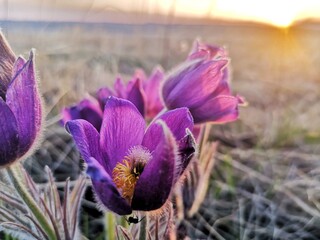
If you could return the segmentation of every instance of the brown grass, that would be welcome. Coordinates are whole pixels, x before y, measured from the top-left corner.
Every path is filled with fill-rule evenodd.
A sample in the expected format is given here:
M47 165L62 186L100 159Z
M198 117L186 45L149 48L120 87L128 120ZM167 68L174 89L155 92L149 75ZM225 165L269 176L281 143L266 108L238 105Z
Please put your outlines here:
M301 25L284 30L264 26L252 25L174 26L148 25L97 25L64 25L58 26L48 23L40 26L27 25L22 27L17 24L7 30L9 41L17 53L27 53L31 47L37 48L37 65L43 91L50 105L58 103L59 108L64 105L81 98L85 92L96 90L100 86L111 85L118 73L122 74L127 81L135 68L140 67L150 73L151 69L158 64L163 65L166 71L171 69L186 57L194 39L199 38L208 43L226 46L230 54L232 70L232 82L234 91L246 97L250 105L246 108L241 109L241 126L257 137L257 144L265 146L276 146L299 145L307 139L315 140L319 139L320 132L319 110L320 72L318 68L320 64L320 55L318 48L320 33L320 27L316 25Z
M37 49L37 67L42 89L47 103L49 127L47 131L48 138L37 156L55 161L47 156L45 151L47 144L58 152L48 151L61 160L61 152L78 157L71 145L64 142L65 136L59 140L59 148L55 149L55 143L58 138L56 127L53 123L57 121L61 107L81 99L86 92L94 91L99 87L112 84L118 72L128 81L135 68L142 67L148 74L158 63L168 71L186 57L194 39L199 37L207 43L227 46L230 55L232 70L232 85L234 92L246 97L249 103L248 107L240 109L241 117L239 121L231 124L213 127L212 138L220 140L221 143L209 193L204 205L194 219L189 219L184 225L188 230L195 228L195 236L215 236L218 240L222 236L227 239L249 239L252 234L256 237L267 236L259 239L305 239L316 238L319 231L316 223L320 206L317 190L320 186L318 179L320 152L319 144L320 140L320 53L319 49L320 29L318 25L307 24L296 26L286 30L254 25L169 26L151 25L90 25L65 25L57 26L50 23L39 25L12 24L9 29L4 29L15 52L27 55L31 46Z

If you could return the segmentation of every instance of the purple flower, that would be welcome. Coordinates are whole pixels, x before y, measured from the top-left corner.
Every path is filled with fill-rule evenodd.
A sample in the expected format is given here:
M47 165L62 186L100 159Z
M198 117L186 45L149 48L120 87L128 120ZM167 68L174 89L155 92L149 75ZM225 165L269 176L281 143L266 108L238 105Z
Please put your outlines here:
M103 113L101 109L101 107L98 101L94 98L90 96L88 96L79 103L76 105L69 107L67 107L63 108L62 113L62 122L64 125L67 121L77 119L82 119L86 120L92 124L99 131L102 123L102 117Z
M67 121L78 119L83 119L89 122L99 131L102 123L103 111L106 102L110 96L114 96L127 99L133 103L138 109L141 114L144 114L145 110L144 109L145 106L144 101L144 92L142 86L141 80L138 78L132 79L126 86L121 79L122 78L117 78L114 84L114 88L112 89L107 87L101 88L97 91L95 98L89 95L84 99L78 103L70 107L63 108L61 113L62 117L61 123L64 125Z
M67 122L66 127L73 137L87 165L87 173L91 178L94 190L100 203L112 211L120 215L130 214L134 210L149 211L161 208L168 198L174 185L187 166L195 150L194 139L190 133L193 127L193 119L187 108L181 108L166 112L157 119L146 129L145 120L135 106L129 101L110 96L106 104L103 117L103 121L100 133L88 122L84 120L75 120Z
M193 51L186 62L174 69L166 78L162 90L162 96L166 106L169 109L173 109L181 107L188 107L196 124L207 122L221 123L233 121L238 118L238 105L243 102L237 97L232 96L230 87L228 81L229 75L227 67L229 60L220 56L226 53L216 49L212 46L200 45L199 51Z
M145 112L145 95L142 84L142 79L136 77L129 81L127 85L125 85L120 77L118 77L115 82L114 85L113 90L107 87L102 88L97 91L97 97L103 109L104 106L107 100L110 96L113 96L129 100L130 101L136 106L140 113L144 116Z
M83 119L89 121L99 132L102 122L102 113L107 100L111 96L113 96L126 99L132 102L143 116L150 122L163 108L163 104L160 98L160 84L164 77L163 70L159 67L154 69L149 78L147 78L143 70L137 69L132 79L126 85L119 76L115 82L113 88L105 87L99 89L96 93L96 99L91 96L86 97L85 99L73 106L64 108L62 111L62 124L65 124L68 120Z
M1 89L0 102L0 166L3 167L10 164L24 156L30 154L32 148L36 141L39 137L42 124L42 116L41 99L38 90L35 73L34 58L34 53L32 50L29 58L27 61L21 57L18 57L11 69L8 68L9 64L4 63L6 58L10 55L9 62L12 61L12 55L5 49L10 49L8 45L3 40L0 33L0 54L3 58L0 62L0 85Z
M108 97L113 96L126 99L132 102L146 119L149 120L153 119L164 107L160 95L160 85L165 76L161 67L157 67L153 69L153 70L148 79L145 73L142 69L137 69L134 74L133 78L129 81L127 85L124 84L121 78L117 78L117 79L113 87L113 90L107 87L102 88L97 91L97 98L103 107Z

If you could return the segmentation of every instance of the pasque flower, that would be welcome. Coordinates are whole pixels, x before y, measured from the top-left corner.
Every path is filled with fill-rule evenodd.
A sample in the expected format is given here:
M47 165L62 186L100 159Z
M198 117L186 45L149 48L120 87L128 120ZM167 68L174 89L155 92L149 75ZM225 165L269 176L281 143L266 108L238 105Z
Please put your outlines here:
M38 90L35 73L34 58L34 52L31 51L28 61L21 57L18 57L15 61L15 57L9 46L2 35L0 33L0 54L1 58L0 63L0 121L0 167L6 166L21 158L29 153L39 136L42 123L42 118L41 99Z
M90 177L98 200L103 206L120 215L131 214L132 210L149 211L161 208L167 200L174 185L187 166L195 150L194 141L190 133L193 127L193 119L187 108L181 108L166 112L153 121L147 128L144 118L134 105L129 101L111 96L106 103L100 133L87 121L81 119L67 122L66 127L71 134L87 165L87 173Z
M141 114L145 113L144 106L145 108L144 99L145 99L141 79L138 78L132 79L126 86L120 77L118 77L115 82L113 89L106 87L100 88L96 93L95 97L89 95L78 103L72 106L63 108L61 112L62 120L62 124L65 124L68 120L83 119L89 122L99 131L102 123L103 111L105 104L107 100L110 96L114 96L127 99L129 100L137 107Z
M188 107L194 119L194 123L200 123L209 122L220 123L233 121L238 118L238 106L244 100L239 97L231 95L231 90L229 84L229 74L227 66L230 61L225 57L226 53L224 49L199 43L192 51L186 61L181 65L176 68L166 77L162 90L162 96L165 104L168 109L172 109L180 107Z
M143 116L149 121L153 119L163 108L163 104L160 97L160 84L163 79L164 75L162 68L156 67L148 78L146 76L143 70L137 69L132 79L126 84L125 84L119 76L115 82L113 88L105 87L101 88L96 92L96 96L94 97L90 95L88 96L77 104L72 106L63 108L61 113L62 117L62 124L65 124L67 121L77 119L83 119L89 122L99 131L101 126L103 109L107 100L110 96L113 96L126 99L132 102Z
M130 101L136 106L140 113L144 116L145 112L145 94L143 88L142 81L145 80L138 77L134 77L131 81L129 81L126 85L120 77L118 77L115 82L113 88L114 89L111 89L107 87L102 88L97 91L97 97L103 109L105 103L110 96L113 96L126 99Z
M137 69L132 79L131 79L126 86L121 79L122 78L117 78L115 83L113 89L107 88L103 88L99 89L97 93L97 97L104 107L105 100L110 96L114 96L122 98L127 99L132 102L146 119L150 120L154 118L164 107L160 96L160 85L164 77L164 73L161 67L157 66L159 67L154 68L152 72L148 78L145 73L142 69Z

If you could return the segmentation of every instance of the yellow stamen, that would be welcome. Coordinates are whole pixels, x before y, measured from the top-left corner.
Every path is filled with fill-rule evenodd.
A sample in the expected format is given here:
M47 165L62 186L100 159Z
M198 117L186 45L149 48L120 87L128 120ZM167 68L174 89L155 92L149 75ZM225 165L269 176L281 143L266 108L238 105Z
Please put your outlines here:
M114 169L113 170L112 174L113 180L116 186L120 191L121 189L122 196L130 202L133 196L134 188L138 179L140 174L138 175L132 171L133 166L133 162L128 159L125 158L122 163L118 163Z
M141 175L143 171L146 164L152 157L151 153L145 148L141 146L135 146L128 150L128 155L124 157L123 162L118 162L112 172L112 177L115 184L118 189L121 193L123 198L124 198L131 204L132 199L134 192L135 186Z

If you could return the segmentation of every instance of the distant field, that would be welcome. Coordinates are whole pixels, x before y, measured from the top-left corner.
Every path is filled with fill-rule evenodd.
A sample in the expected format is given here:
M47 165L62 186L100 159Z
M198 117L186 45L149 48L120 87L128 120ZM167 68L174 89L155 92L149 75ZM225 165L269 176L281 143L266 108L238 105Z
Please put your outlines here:
M246 97L250 104L249 107L241 109L241 126L234 134L257 136L256 143L265 146L277 145L282 146L299 146L306 141L320 141L320 106L320 68L320 26L316 24L303 24L284 30L261 25L239 24L221 24L201 26L166 25L148 24L141 25L73 23L0 22L1 27L6 34L16 53L23 53L26 57L29 49L33 47L37 49L37 65L42 88L51 104L57 104L58 108L82 97L85 92L94 90L101 86L110 85L119 72L127 81L135 68L144 68L148 74L153 67L159 64L163 66L165 70L169 70L176 65L186 57L194 39L199 38L208 43L226 46L230 53L232 72L232 82L234 91ZM64 96L63 101L57 102L60 96Z

